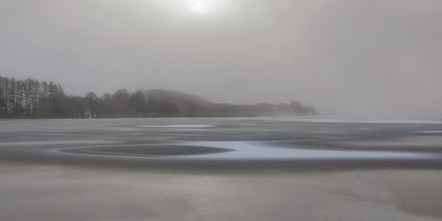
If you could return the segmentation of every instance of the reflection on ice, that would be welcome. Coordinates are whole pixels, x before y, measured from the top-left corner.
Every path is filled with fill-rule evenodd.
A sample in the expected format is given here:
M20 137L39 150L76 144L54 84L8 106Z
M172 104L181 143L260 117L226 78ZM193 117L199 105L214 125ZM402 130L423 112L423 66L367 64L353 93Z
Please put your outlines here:
M199 125L195 124L190 125L191 124L187 125L142 125L137 127L148 128L207 128L214 127L214 125L198 124Z
M286 118L281 118L283 119L278 119L278 121L297 122L303 122L324 123L362 123L383 124L442 124L442 121L436 120L384 120L380 119L376 120L360 120L338 119L306 119Z
M442 134L442 131L418 131L418 133L429 134Z
M381 151L370 151L348 150L324 150L300 148L283 148L275 146L269 147L270 146L264 147L253 142L231 141L205 141L201 142L196 142L180 144L186 146L195 146L231 149L234 151L220 153L185 156L173 156L179 158L204 159L253 159L280 159L284 160L291 159L310 159L314 160L327 159L408 159L422 159L431 158L430 154L407 152Z

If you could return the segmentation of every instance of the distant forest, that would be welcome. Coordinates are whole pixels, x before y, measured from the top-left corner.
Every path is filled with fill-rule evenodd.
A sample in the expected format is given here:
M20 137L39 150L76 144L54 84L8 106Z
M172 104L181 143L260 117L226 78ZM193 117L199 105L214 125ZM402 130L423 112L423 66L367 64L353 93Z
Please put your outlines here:
M21 80L0 76L0 118L88 118L123 117L248 117L271 116L286 116L315 115L319 113L311 106L305 106L299 102L293 101L289 104L272 104L262 103L251 105L236 105L224 103L213 103L200 97L187 94L175 91L157 89L153 90L139 90L133 93L125 89L120 89L112 94L106 93L99 98L94 92L89 92L83 97L66 95L61 85L52 82L40 81L31 79Z

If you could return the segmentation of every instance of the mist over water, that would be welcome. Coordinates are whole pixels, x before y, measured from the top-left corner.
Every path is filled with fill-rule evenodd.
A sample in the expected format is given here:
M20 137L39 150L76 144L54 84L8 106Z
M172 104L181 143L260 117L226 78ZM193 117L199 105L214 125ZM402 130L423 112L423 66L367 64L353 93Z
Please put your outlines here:
M57 82L63 85L67 93L82 96L90 90L100 94L123 88L131 90L160 88L177 90L201 96L215 102L227 102L240 104L289 102L295 100L314 106L324 115L358 118L441 118L442 103L437 99L437 95L442 93L442 66L439 61L442 56L442 12L442 3L438 1L389 0L380 2L365 0L322 0L311 2L300 1L242 0L207 0L206 13L199 13L188 6L193 1L163 0L135 0L121 1L113 0L45 1L5 0L0 5L0 46L0 74L8 77L27 78Z

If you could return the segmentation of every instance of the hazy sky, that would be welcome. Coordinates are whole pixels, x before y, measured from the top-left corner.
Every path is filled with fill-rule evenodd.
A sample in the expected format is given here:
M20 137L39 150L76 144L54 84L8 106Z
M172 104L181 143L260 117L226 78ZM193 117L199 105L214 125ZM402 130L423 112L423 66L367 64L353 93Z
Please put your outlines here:
M325 113L356 117L442 118L442 0L323 0L307 1L285 0L78 0L0 0L0 75L23 79L29 77L40 80L50 80L62 84L68 94L83 95L88 91L94 91L100 95L105 92L112 92L119 88L126 88L130 90L160 88L177 90L201 96L216 102L248 103L265 102L275 103L296 100L313 105Z

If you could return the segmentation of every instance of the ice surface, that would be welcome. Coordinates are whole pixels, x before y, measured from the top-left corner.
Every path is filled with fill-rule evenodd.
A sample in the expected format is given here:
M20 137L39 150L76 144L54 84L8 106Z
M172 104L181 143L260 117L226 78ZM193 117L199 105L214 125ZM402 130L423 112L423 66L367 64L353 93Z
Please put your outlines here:
M92 144L114 144L119 142L100 140L58 140L60 141L55 140L53 141L26 141L6 142L0 142L0 146L27 146L46 145L60 145L73 144L77 145Z
M231 149L234 151L220 153L188 156L175 156L173 157L199 159L310 159L314 160L327 159L424 159L433 157L429 154L408 152L380 151L370 151L348 150L325 150L301 148L284 148L277 146L269 146L270 144L263 145L260 143L254 142L232 141L205 141L201 142L193 142L181 144L181 145L192 146L201 146L219 148Z

